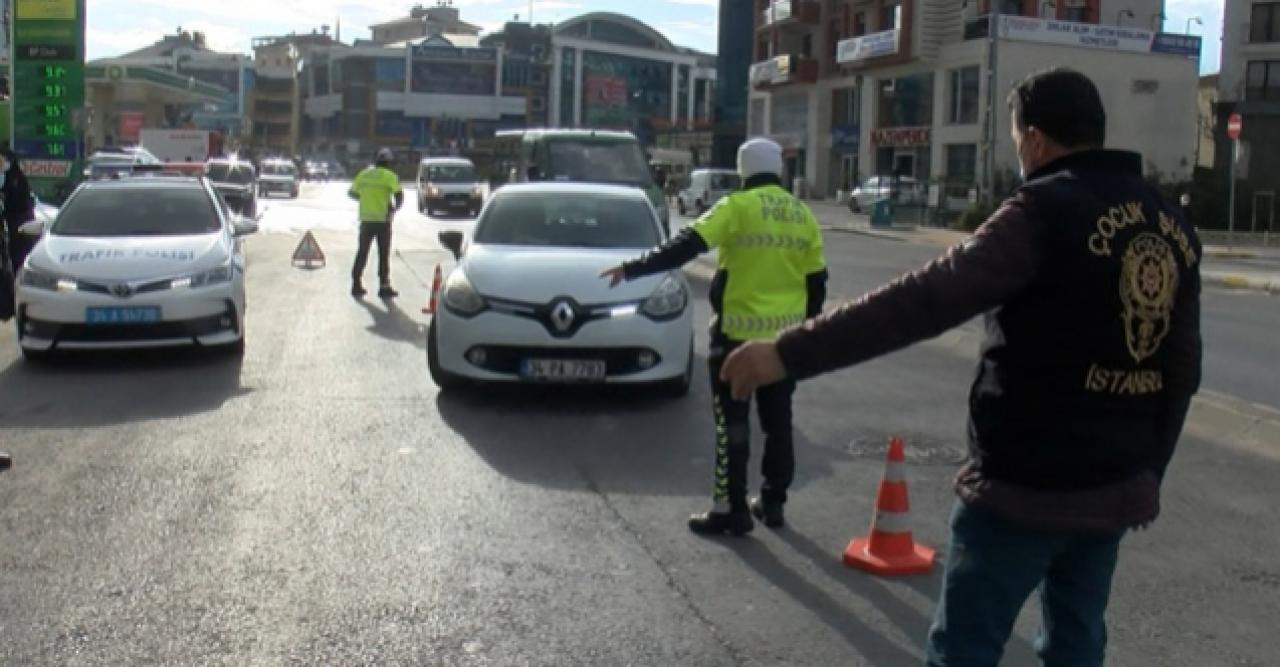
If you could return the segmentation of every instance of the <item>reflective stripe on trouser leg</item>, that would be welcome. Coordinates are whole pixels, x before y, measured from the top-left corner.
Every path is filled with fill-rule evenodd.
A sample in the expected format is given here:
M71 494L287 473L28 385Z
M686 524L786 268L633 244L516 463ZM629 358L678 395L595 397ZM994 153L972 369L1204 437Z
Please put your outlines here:
M715 480L713 493L714 511L719 512L729 512L729 476L728 429L720 395L713 395L713 404L716 432Z

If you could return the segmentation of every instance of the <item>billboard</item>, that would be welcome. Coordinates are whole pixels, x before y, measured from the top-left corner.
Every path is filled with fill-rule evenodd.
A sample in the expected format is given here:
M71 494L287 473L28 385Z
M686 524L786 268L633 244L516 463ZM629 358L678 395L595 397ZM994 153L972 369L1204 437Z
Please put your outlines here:
M1157 53L1198 58L1201 50L1201 39L1197 36L1157 33L1142 29L1010 16L1000 16L997 35L1003 39L1137 53Z

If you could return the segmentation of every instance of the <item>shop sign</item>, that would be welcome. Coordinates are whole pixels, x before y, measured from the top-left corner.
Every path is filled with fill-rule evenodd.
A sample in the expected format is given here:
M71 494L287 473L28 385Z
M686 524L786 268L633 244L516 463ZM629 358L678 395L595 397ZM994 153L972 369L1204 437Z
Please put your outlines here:
M464 48L423 44L412 47L412 57L416 59L445 60L458 60L478 62L497 62L497 49L484 47L480 48Z
M1200 37L1153 32L1140 29L1023 17L1001 16L997 33L1002 39L1136 53L1158 53L1198 58L1201 48Z
M931 136L931 126L918 126L916 127L904 127L880 128L872 131L871 138L874 145L884 147L900 147L905 148L926 146L930 144Z
M899 30L891 30L851 38L840 41L837 46L837 62L841 64L847 64L897 53L899 48Z
M765 61L753 64L750 69L750 78L752 85L769 84L784 84L790 79L791 71L790 55L781 55Z
M71 161L55 160L23 160L22 167L25 175L31 177L64 179L70 177L73 164Z

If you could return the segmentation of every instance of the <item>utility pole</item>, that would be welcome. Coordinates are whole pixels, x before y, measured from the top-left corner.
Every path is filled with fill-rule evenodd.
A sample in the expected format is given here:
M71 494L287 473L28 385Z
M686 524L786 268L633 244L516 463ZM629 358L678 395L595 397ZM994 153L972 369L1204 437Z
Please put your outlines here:
M987 115L985 131L986 153L984 163L986 175L985 183L986 199L990 206L996 199L995 176L997 133L998 122L996 105L997 101L998 73L998 10L993 6L988 17L988 38Z

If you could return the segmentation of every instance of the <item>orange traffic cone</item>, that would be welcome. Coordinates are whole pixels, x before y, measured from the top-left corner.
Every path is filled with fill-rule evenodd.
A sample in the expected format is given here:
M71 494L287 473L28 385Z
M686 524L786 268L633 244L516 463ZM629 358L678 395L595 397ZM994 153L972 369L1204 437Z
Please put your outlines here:
M437 311L439 293L442 285L442 271L441 267L438 263L435 269L433 279L428 302L420 311L424 314L433 314Z
M895 436L890 442L885 471L877 492L876 509L869 536L852 539L843 554L843 563L879 575L896 575L926 573L932 569L935 553L933 549L914 542L909 525L908 489L904 474L904 447L902 439Z

